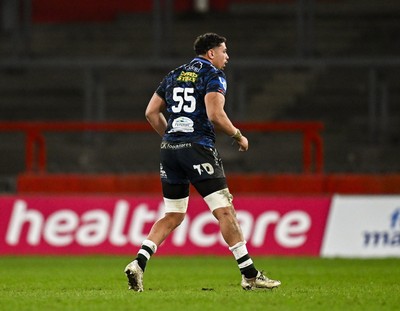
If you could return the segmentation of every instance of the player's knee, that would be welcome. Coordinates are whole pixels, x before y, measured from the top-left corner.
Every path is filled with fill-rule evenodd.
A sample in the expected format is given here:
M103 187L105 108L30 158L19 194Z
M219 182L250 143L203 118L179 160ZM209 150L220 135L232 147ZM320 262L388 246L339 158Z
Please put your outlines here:
M166 213L164 217L168 223L171 228L174 229L180 225L183 221L185 217L185 214L183 213L178 213L175 212L171 213Z
M218 208L216 209L212 212L215 218L219 221L223 219L227 219L231 221L231 222L235 221L236 217L236 214L233 208L229 207L221 207L223 208Z

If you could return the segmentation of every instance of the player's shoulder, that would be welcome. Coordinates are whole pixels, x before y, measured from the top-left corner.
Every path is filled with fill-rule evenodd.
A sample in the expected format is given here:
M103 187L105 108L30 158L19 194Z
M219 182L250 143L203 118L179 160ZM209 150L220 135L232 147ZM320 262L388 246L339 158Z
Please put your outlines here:
M208 76L209 79L217 79L220 77L226 78L225 77L225 73L221 70L216 67L210 63L204 68L204 75Z
M183 69L184 71L185 65L181 65L171 70L167 75L168 76L173 76L179 74L179 71L180 73Z

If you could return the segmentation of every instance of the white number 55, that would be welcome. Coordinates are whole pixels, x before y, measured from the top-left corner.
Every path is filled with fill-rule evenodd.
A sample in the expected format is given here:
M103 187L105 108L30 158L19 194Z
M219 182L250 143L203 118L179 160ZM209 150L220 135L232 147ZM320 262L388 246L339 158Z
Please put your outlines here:
M176 105L172 106L172 110L174 113L178 113L182 111L182 108L184 112L191 113L195 111L196 105L196 101L195 97L190 94L194 94L194 88L187 88L175 87L173 90L173 99L176 103Z

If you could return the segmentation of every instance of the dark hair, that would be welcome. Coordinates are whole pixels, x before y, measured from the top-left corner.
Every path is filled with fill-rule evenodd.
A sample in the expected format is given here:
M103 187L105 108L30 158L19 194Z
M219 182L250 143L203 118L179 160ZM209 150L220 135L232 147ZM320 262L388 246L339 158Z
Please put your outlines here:
M194 43L194 50L197 56L198 55L203 55L209 50L220 45L225 42L226 42L226 38L219 35L215 33L206 33L197 37Z

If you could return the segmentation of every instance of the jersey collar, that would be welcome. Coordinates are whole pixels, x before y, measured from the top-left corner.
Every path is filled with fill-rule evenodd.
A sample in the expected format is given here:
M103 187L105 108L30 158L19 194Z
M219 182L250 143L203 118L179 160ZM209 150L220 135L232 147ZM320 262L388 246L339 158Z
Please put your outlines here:
M212 63L208 60L200 56L196 57L192 60L198 60L202 62L207 63L212 65Z

